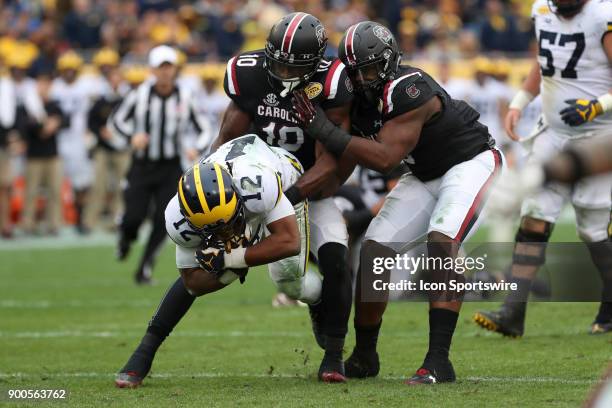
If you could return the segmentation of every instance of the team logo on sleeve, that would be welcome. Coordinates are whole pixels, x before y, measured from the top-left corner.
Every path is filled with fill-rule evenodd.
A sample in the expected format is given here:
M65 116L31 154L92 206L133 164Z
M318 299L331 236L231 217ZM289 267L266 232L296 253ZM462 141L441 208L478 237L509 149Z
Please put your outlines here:
M373 28L373 32L376 37L380 39L383 43L388 44L390 43L392 36L389 30L382 26L376 26Z
M313 99L315 98L322 92L323 88L322 84L318 82L310 82L304 89L309 99Z
M353 91L353 85L351 81L348 77L346 77L345 82L345 86L348 92L352 93Z
M323 45L327 37L324 26L322 25L317 25L315 28L315 33L319 46Z
M406 92L410 98L416 98L420 95L420 91L416 86L415 84L412 84L406 88Z
M263 100L263 102L267 105L272 107L276 107L279 103L279 101L277 97L274 93L269 93Z

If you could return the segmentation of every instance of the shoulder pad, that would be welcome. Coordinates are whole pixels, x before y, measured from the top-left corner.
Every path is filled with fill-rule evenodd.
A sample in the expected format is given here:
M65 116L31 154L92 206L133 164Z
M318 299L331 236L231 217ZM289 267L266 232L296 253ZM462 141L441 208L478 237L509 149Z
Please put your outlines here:
M166 230L170 238L174 241L176 245L186 248L192 248L197 247L202 244L202 239L200 235L190 227L186 220L181 213L177 195L175 195L169 202L165 210L165 216Z
M234 171L234 178L236 187L239 191L247 211L252 214L264 214L272 210L278 202L282 194L282 186L280 177L277 172L267 166L251 163L247 164L235 163Z
M383 116L386 120L415 109L421 106L435 95L434 91L426 81L423 73L417 71L401 76L394 80L390 81L385 85L382 100L382 112Z

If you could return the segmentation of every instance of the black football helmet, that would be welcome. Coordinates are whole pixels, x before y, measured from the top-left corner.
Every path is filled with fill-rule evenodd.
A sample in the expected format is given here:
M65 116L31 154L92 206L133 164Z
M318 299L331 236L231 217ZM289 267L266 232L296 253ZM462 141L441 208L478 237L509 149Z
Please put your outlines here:
M580 11L586 2L588 0L548 0L549 7L554 13L563 17L568 18L572 17Z
M401 59L401 53L397 42L390 30L380 24L370 21L364 21L356 24L348 28L339 44L339 57L346 67L347 71L356 91L363 94L369 99L379 96L385 83L394 78L398 70Z
M268 36L265 51L265 65L270 81L275 89L284 97L290 92L308 83L309 79L315 74L327 46L327 36L323 25L317 18L309 14L301 12L296 12L285 16L273 26Z

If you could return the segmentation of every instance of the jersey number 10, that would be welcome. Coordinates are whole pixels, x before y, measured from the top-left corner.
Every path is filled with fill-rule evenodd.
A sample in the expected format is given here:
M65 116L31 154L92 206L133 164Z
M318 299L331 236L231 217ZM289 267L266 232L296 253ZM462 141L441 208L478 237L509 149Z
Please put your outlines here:
M554 45L558 37L559 38L558 45L564 48L567 44L574 43L575 47L569 60L566 66L561 72L561 78L577 78L576 66L585 49L585 33L563 34L559 35L558 33L542 30L540 30L539 41L539 55L546 58L546 65L541 67L541 75L549 77L555 75L555 69L553 61L553 54L551 50L544 47L544 41L547 41L550 45Z

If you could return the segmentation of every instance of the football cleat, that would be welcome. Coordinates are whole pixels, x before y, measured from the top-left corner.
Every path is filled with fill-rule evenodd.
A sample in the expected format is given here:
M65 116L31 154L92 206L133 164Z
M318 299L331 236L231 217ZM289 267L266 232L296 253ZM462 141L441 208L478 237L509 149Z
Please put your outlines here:
M326 338L322 331L322 321L323 315L322 310L322 302L317 303L319 304L313 305L308 305L309 312L312 325L313 334L318 345L325 351L326 345Z
M117 244L116 253L116 259L120 261L122 261L126 259L129 253L131 245L129 241L122 235L121 235Z
M346 378L360 378L375 377L378 375L380 368L379 357L376 351L369 353L361 353L354 349L352 355L344 362Z
M137 372L131 371L126 372L121 372L116 375L115 381L115 385L119 388L131 388L133 389L138 387L142 384L143 378L139 376Z
M612 320L608 322L595 322L591 325L590 334L601 334L605 333L612 332Z
M341 354L338 355L340 356L330 355L330 353L325 353L319 369L318 376L319 380L326 383L342 383L346 382L346 378L344 369L344 365L342 359Z
M479 311L474 314L473 319L477 325L487 330L500 333L504 336L515 338L521 337L524 333L525 313L512 307L505 303L498 311Z
M440 383L455 382L456 378L454 369L449 359L443 362L429 363L436 368L428 368L422 367L417 370L415 374L404 382L407 385L430 385Z

